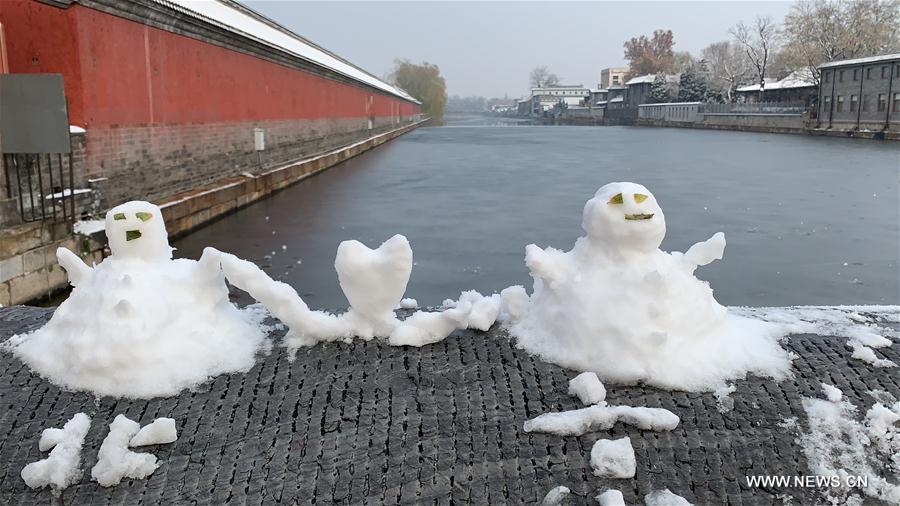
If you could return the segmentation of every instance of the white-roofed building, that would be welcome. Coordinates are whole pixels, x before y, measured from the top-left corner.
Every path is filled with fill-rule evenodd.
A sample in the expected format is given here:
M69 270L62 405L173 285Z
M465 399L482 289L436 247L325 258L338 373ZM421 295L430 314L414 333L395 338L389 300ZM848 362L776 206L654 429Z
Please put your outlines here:
M798 70L791 73L782 79L778 80L767 78L764 87L761 100L765 102L792 103L803 103L808 106L814 101L817 93L817 87L810 70ZM758 83L737 87L736 92L739 101L752 103L760 101L760 85Z

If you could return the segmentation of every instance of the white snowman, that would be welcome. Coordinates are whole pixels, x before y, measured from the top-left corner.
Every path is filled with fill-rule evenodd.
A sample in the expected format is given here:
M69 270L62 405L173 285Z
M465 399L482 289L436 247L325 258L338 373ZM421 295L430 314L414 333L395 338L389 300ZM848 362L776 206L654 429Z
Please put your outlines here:
M88 266L74 253L64 248L57 250L58 263L65 269L74 288L70 296L56 310L48 323L33 333L14 337L11 343L16 354L40 375L65 388L90 391L98 395L146 398L172 395L218 374L249 370L254 363L257 350L263 342L264 334L253 318L230 303L218 252L209 248L198 261L183 259L173 260L160 208L147 202L132 201L113 208L106 214L106 229L111 255L93 268Z
M569 252L529 245L526 249L526 263L534 280L534 290L527 313L511 326L520 346L539 354L549 360L576 369L596 372L606 380L625 383L644 382L661 386L695 390L746 374L758 354L754 349L759 343L764 357L777 357L780 366L787 357L775 343L758 341L752 337L744 339L745 329L763 330L752 324L735 326L727 310L716 301L709 284L694 277L696 268L722 258L726 240L721 232L681 253L667 253L659 249L666 232L665 217L653 194L642 185L622 182L604 185L584 207L582 226L586 233ZM717 359L707 352L725 354ZM739 349L745 356L733 356Z

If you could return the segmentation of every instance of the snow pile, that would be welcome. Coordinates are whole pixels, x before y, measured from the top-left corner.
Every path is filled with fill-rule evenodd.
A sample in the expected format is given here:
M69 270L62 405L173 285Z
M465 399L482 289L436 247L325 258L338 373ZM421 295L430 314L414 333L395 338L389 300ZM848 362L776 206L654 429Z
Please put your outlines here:
M80 478L80 455L84 439L90 427L90 419L85 413L78 413L64 425L62 429L52 428L45 429L42 433L39 443L39 448L42 452L50 450L50 454L47 458L26 465L21 472L21 476L29 488L36 489L50 485L56 490L61 490L77 482Z
M848 338L847 346L853 350L850 356L877 367L896 367L895 363L877 356L874 349L891 346L893 342L888 336L896 337L897 333L889 328L879 325L879 322L890 323L900 323L900 306L799 306L797 307L763 307L753 308L745 307L729 308L733 313L777 325L782 335L803 333Z
M609 489L594 497L600 506L625 506L625 503L623 495L619 490Z
M612 478L633 478L636 473L636 462L635 455L630 438L626 436L616 440L600 439L592 446L590 462L594 476Z
M579 398L584 405L590 405L597 404L605 400L606 394L606 390L595 373L591 372L586 372L580 374L571 380L568 385L568 393Z
M554 413L546 413L525 422L523 427L525 432L536 432L547 433L565 436L570 435L581 435L593 431L611 429L618 421L646 430L660 431L673 430L680 422L679 417L670 411L662 408L633 407L629 406L607 406L605 402L600 404L581 409Z
M684 252L663 253L659 248L666 231L664 215L652 194L643 186L631 183L611 183L601 188L585 206L582 225L586 233L569 252L529 245L526 249L526 263L535 282L526 314L511 322L510 331L519 340L517 345L554 363L580 371L594 371L605 381L620 383L644 382L658 387L696 391L713 390L727 381L744 377L748 372L783 379L791 369L789 355L777 344L778 326L736 316L717 303L708 284L694 277L695 269L722 257L726 241L720 232Z
M91 471L92 478L104 487L116 485L124 478L142 479L152 474L159 466L156 457L150 454L133 452L128 449L129 442L139 433L141 426L120 413L110 425L110 431L102 443L98 453L98 461Z
M387 338L389 343L396 346L421 346L441 341L457 329L466 328L472 315L476 324L493 323L491 303L482 302L485 298L474 292L442 312L417 311L402 322L393 311L403 305L403 296L412 270L412 251L407 239L401 235L395 235L376 249L371 249L357 241L344 241L338 247L335 265L341 287L350 305L344 314L335 315L322 311L311 310L291 286L274 280L253 263L242 260L232 255L221 253L222 267L229 282L238 288L247 292L290 328L285 340L287 347L293 350L320 342L337 341L347 342L355 337L367 340L375 338ZM473 301L480 308L473 316Z
M166 444L171 443L177 440L177 432L175 420L171 418L164 417L155 419L152 423L142 427L134 437L129 441L129 446L133 447Z
M562 504L566 497L570 496L570 489L564 486L557 486L549 491L541 502L541 506L558 506Z
M445 300L443 304L446 307L456 307L463 304L467 304L471 305L471 309L466 324L465 328L488 331L498 318L501 310L501 297L498 293L490 296L484 296L475 290L463 291L457 301Z
M856 420L856 407L848 401L841 401L834 392L828 391L829 400L803 398L803 406L807 415L808 431L801 435L800 442L812 473L819 476L838 477L838 487L827 488L827 493L836 501L849 502L852 487L859 488L866 496L890 503L900 503L900 419L900 401L889 407L877 402L866 413L864 422ZM866 484L860 484L856 477L867 477Z
M644 500L646 506L692 506L687 500L680 496L675 494L668 489L654 491L646 495Z
M821 387L827 398L830 402L837 403L841 401L843 396L843 392L839 389L831 385L821 383Z
M64 248L56 250L60 265L66 270L74 291L56 310L48 323L33 333L14 336L5 344L36 373L65 388L90 391L98 395L144 398L173 395L219 374L246 371L252 367L265 335L251 316L231 305L216 250L206 250L199 262L186 259L172 260L165 227L158 207L145 202L130 202L110 210L106 217L106 230L112 255L94 267L87 266L77 255Z

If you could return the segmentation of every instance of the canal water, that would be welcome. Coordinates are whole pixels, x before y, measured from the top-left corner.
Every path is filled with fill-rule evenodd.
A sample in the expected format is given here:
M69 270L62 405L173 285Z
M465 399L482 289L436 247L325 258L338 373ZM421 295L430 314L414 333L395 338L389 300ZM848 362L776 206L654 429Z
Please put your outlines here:
M536 126L480 117L457 117L438 127L421 128L315 176L199 230L175 242L177 257L198 258L204 246L213 246L259 264L270 276L294 286L312 308L338 310L346 306L333 266L336 246L345 239L358 239L373 248L397 232L410 238L415 263L407 294L425 305L436 305L470 288L489 294L516 283L531 288L531 279L524 265L524 247L530 243L568 250L579 235L582 206L602 184L616 180L642 183L654 193L665 213L668 230L662 249L680 251L723 230L728 243L724 259L698 269L698 276L709 281L722 304L760 306L853 304L900 304L900 190L900 143L804 136L669 128Z

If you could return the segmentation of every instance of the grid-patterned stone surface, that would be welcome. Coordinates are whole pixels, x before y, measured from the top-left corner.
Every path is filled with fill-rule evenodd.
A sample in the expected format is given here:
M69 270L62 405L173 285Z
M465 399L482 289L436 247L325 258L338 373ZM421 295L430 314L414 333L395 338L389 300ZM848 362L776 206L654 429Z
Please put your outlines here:
M893 369L876 369L851 358L844 339L807 335L793 336L785 345L797 354L794 378L778 383L756 377L736 384L733 410L721 413L712 394L670 392L641 387L610 387L609 403L668 408L683 420L674 431L657 433L621 426L576 437L523 433L522 422L541 413L581 407L565 392L572 372L540 361L516 348L500 330L486 333L466 331L437 344L420 348L394 348L375 342L319 345L300 352L292 363L279 346L245 375L220 376L197 390L171 398L148 400L95 399L89 394L64 392L37 376L7 352L0 353L0 504L45 504L51 502L51 492L28 490L19 474L26 464L47 456L37 448L42 429L61 426L77 412L86 412L94 419L82 453L84 476L58 498L62 504L452 504L535 504L554 486L565 485L573 491L567 504L593 504L593 497L607 488L621 489L628 504L640 504L646 493L666 487L696 504L772 504L791 496L795 503L816 502L815 491L806 489L768 490L747 487L746 474L810 475L795 432L782 426L785 419L796 417L801 428L806 423L801 396L822 397L819 384L824 381L843 390L846 398L863 409L875 402L869 391L883 390L900 399L900 379ZM152 476L106 489L91 481L89 472L111 420L120 412L145 425L159 416L175 417L180 432L177 443L144 449L158 456L162 465ZM623 436L631 436L637 458L637 477L626 480L603 479L592 476L588 456L596 439ZM0 339L38 327L49 318L50 310L24 307L0 308ZM900 362L896 347L880 350L885 357Z

